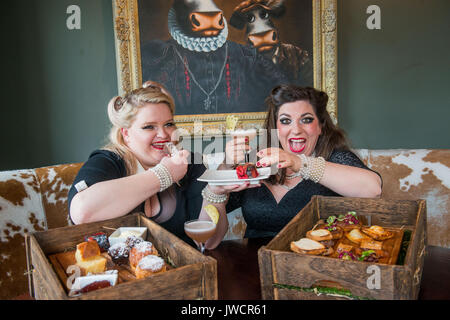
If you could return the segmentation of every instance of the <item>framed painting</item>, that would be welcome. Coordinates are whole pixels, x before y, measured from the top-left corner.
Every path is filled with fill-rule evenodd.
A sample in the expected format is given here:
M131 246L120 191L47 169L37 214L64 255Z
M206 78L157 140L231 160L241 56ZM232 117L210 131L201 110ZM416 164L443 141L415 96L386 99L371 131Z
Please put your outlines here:
M304 86L313 86L326 92L329 96L328 110L335 122L337 119L337 0L118 0L113 0L114 27L119 94L123 94L141 86L143 82L150 80L163 84L174 97L176 106L175 120L183 135L212 135L224 133L226 116L230 114L238 115L243 127L260 128L264 122L266 114L265 100L274 86L283 83L293 83Z

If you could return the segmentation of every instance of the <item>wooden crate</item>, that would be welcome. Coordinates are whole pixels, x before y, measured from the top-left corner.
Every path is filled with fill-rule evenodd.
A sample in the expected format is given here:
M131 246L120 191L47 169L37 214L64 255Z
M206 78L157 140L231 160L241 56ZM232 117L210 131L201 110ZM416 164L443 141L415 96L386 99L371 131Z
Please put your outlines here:
M299 212L267 245L260 248L258 252L258 257L262 295L263 299L367 299L417 299L419 291L425 254L426 240L426 201L370 199L315 196L304 209ZM334 215L344 214L350 211L356 211L358 216L363 216L371 220L372 225L379 225L384 227L403 228L406 234L410 234L410 239L403 264L397 265L340 260L335 258L294 253L290 249L290 242L305 237L306 232L314 227L318 220Z
M141 214L139 213L105 221L53 229L26 235L26 242L29 280L31 295L39 300L67 299L71 300L80 299L184 299L218 299L217 274L217 264L216 260L201 253ZM56 254L75 248L78 243L83 242L84 236L100 232L110 234L114 231L110 229L120 227L148 227L147 240L151 241L158 250L161 257L172 263L175 267L165 272L144 279L120 282L115 286L92 291L75 297L69 297L67 288L64 281L68 276L61 273L61 268L55 265L54 259L48 259Z

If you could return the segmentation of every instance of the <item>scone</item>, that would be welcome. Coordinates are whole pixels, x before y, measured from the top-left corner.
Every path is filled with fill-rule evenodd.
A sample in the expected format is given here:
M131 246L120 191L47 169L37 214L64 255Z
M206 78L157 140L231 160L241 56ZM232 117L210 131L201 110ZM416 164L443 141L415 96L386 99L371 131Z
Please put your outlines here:
M166 271L166 267L165 263L163 259L155 255L147 255L141 259L137 265L135 270L135 274L137 279L142 279L146 277L150 276L154 274L159 273Z
M158 255L158 252L151 242L147 241L144 241L137 244L132 248L131 249L129 259L130 267L134 270L141 259L146 256L151 255Z

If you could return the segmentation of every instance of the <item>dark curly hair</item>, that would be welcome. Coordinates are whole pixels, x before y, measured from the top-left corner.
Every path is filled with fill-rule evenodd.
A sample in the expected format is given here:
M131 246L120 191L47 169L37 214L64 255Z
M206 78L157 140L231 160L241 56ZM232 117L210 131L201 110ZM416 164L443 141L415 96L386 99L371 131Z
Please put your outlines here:
M321 156L327 161L334 150L350 150L350 145L343 130L337 127L333 122L326 108L328 101L328 96L325 92L309 87L301 87L294 85L279 85L272 89L270 95L266 98L265 102L268 107L268 112L264 128L267 129L267 139L268 147L275 147L282 148L279 140L277 145L272 145L272 129L277 129L278 112L282 105L286 103L298 101L306 101L310 103L319 121L321 128L321 134L318 139L314 151L316 156ZM276 176L271 176L269 182L273 184L279 183L283 184L286 176L286 170L282 169L280 178ZM274 139L276 142L278 139Z

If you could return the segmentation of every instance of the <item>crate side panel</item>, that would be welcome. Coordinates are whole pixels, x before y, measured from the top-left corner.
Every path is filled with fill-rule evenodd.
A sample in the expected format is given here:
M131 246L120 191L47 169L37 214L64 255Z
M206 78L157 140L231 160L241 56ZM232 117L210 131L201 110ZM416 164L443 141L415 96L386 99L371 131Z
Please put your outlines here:
M30 236L31 258L31 263L33 271L33 284L35 292L35 298L39 300L40 299L66 299L67 297L66 293L61 285L59 280L53 269L34 236Z
M427 241L427 234L426 230L427 224L426 216L427 214L426 205L426 201L423 199L420 203L417 216L416 227L413 231L405 260L405 266L411 271L412 275L410 291L409 299L417 299L420 289L420 284L422 276L423 266L425 258L426 247Z
M417 216L418 206L418 202L411 200L393 200L377 199L357 198L335 197L326 197L320 196L318 199L318 205L322 220L332 215L344 214L349 211L356 211L357 214L361 216L371 216L371 225L394 226L415 225Z
M93 299L100 300L157 300L166 299L170 300L187 299L187 300L204 298L204 290L202 289L203 273L203 267L200 263L198 264L182 267L148 277L147 278L123 283L112 287L90 292L74 298L84 300L89 300Z
M274 295L273 285L274 281L273 276L273 269L272 258L270 250L269 251L265 245L258 250L258 261L260 276L261 295L263 300L272 300L275 298Z
M207 263L203 263L203 278L202 282L203 292L202 297L207 300L218 300L218 291L217 268L217 261L215 260Z
M274 267L274 279L275 283L290 285L303 288L310 288L319 281L328 281L337 282L341 287L351 291L353 295L370 298L379 299L392 299L394 290L394 279L392 266L379 264L375 266L367 263L338 260L338 259L316 256L311 256L292 253L278 252L273 252ZM379 276L379 283L375 282L374 276Z

